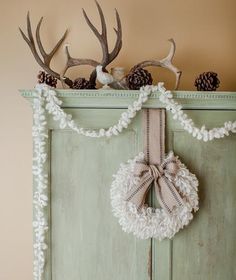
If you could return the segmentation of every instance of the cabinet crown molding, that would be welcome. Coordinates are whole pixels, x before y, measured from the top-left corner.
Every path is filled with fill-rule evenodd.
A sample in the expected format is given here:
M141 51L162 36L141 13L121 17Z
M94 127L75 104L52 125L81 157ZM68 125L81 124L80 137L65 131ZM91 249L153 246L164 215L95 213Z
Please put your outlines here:
M93 108L125 108L135 100L138 98L139 92L138 90L101 90L103 89L95 90L83 90L61 89L56 89L57 94L63 103L63 108L84 108L88 107ZM183 109L216 109L236 110L236 92L224 92L220 91L214 92L186 91L172 91L174 97L183 107ZM163 107L158 98L160 94L159 92L155 92L150 96L148 101L144 104L144 108L163 108ZM34 89L23 89L19 91L23 97L27 99L31 102L35 91Z

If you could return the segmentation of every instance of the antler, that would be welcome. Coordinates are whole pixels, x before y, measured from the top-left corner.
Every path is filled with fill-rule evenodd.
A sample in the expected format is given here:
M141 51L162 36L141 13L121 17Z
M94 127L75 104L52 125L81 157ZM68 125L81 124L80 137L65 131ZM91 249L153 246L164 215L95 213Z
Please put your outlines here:
M178 88L182 71L181 71L176 67L172 64L172 60L174 56L176 48L175 42L173 39L169 39L171 45L169 53L165 58L158 61L159 60L148 60L141 62L134 66L135 67L142 67L142 68L150 66L155 66L162 67L168 69L174 73L176 77L175 88L176 89Z
M88 59L74 58L70 55L68 47L70 45L66 44L68 45L65 45L65 51L67 58L67 60L66 65L61 73L61 76L63 80L67 78L64 78L66 71L70 68L75 66L84 65L89 65L95 67L99 65L99 62L96 61L92 59ZM95 86L96 75L94 80L90 79L90 83L91 87L93 85ZM90 76L91 77L92 73Z
M97 29L92 23L88 17L84 9L83 10L83 14L86 21L88 25L98 39L102 48L102 57L101 62L96 61L91 59L72 58L70 54L67 45L65 51L66 51L67 59L66 67L64 69L62 73L63 76L70 67L82 65L90 65L94 67L98 65L102 65L104 70L106 70L105 67L109 64L116 58L120 51L122 46L122 30L120 18L117 10L115 10L116 16L117 28L113 28L117 36L116 42L112 51L110 53L109 50L107 36L107 31L105 18L103 12L99 3L95 0L96 5L98 10L101 22L102 30L100 34ZM90 74L90 84L94 86L96 79L96 69Z
M118 13L116 9L115 9L117 25L117 30L115 27L114 30L117 36L116 42L114 48L110 53L109 51L107 37L107 31L106 24L103 12L98 2L96 0L95 2L100 16L102 30L101 34L96 28L91 22L86 13L84 9L83 10L83 14L87 23L98 39L101 45L103 54L103 57L100 64L105 68L108 64L116 58L119 53L122 46L122 30L120 18Z
M44 48L41 41L40 32L40 28L43 20L43 16L41 18L37 25L36 30L36 43L33 36L32 31L29 11L27 14L27 28L28 38L24 33L21 28L19 28L21 35L28 45L31 51L37 62L45 71L58 79L61 79L60 74L51 69L50 64L51 61L54 55L57 51L63 42L66 37L67 33L67 29L64 34L51 51L50 53L47 53ZM71 86L73 82L73 81L66 77L64 77L64 81L67 85ZM40 57L36 48L36 44L37 43L37 46L42 57Z

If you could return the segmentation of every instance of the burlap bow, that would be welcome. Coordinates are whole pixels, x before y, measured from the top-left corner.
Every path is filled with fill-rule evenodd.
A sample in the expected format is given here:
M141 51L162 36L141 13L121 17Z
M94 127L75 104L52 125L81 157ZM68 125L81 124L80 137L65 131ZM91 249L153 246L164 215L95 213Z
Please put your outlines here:
M161 207L169 213L171 213L175 207L182 206L184 203L182 198L178 192L174 185L171 181L176 175L178 170L178 166L176 158L172 155L166 159L159 165L149 165L145 162L136 162L135 171L135 175L140 178L139 184L134 186L128 193L126 200L134 203L139 210L145 202L146 196L153 182L154 182L155 191L157 199Z

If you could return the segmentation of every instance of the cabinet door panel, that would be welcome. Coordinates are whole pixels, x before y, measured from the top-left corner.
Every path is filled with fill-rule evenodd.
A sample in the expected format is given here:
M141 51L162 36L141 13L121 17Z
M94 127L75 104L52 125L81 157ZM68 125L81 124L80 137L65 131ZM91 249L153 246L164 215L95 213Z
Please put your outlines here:
M236 176L235 168L236 162L236 136L232 135L226 138L207 143L194 139L187 132L183 131L177 122L173 121L171 116L167 114L167 150L173 150L188 167L198 177L199 181L200 208L199 212L195 214L193 221L176 235L172 241L166 241L162 243L155 242L154 251L154 256L156 256L155 269L154 271L156 280L172 279L173 280L219 280L224 279L231 280L236 279L236 268L235 264L236 254ZM200 111L186 111L195 122L198 127L207 122L209 128L213 127L220 126L227 120L236 120L236 111ZM162 259L162 252L166 253ZM165 256L168 251L169 256ZM161 267L160 274L158 269Z
M139 114L130 127L117 137L96 139L77 135L69 130L62 130L52 127L51 136L51 252L52 280L89 280L93 279L102 280L116 280L120 279L139 280L149 279L148 270L148 262L150 246L150 241L139 241L130 234L124 233L120 227L117 220L111 213L110 198L110 187L113 175L117 170L120 163L136 155L142 148L142 142L140 130L140 118ZM115 110L76 109L67 111L71 113L77 122L83 126L96 128L101 127L108 127L116 122L122 110Z

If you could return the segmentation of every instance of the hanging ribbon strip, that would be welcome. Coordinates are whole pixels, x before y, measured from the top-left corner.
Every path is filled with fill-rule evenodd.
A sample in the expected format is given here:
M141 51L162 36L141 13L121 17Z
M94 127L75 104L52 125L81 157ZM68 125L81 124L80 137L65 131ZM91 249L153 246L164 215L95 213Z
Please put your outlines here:
M165 153L165 109L146 109L142 111L143 121L143 131L145 155L146 160L142 162L137 162L135 166L134 175L139 177L139 183L130 190L127 195L127 200L135 204L139 211L144 204L145 204L146 196L153 182L157 200L162 208L168 213L171 214L176 207L183 206L184 202L177 190L172 182L174 179L178 171L178 166L176 158L172 156L167 159L163 160L162 159Z

